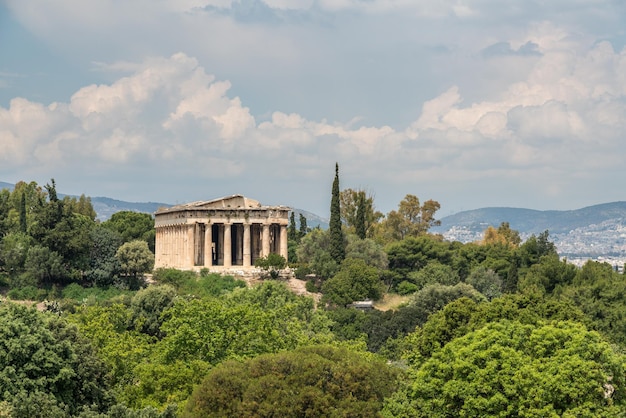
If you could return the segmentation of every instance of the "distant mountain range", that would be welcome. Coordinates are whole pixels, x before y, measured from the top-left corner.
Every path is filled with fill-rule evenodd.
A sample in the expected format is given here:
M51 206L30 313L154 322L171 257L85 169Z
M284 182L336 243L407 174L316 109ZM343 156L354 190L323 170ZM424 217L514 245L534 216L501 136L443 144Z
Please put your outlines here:
M534 234L548 230L561 255L569 257L589 257L608 256L626 259L626 202L622 201L596 205L574 210L559 211L553 210L543 211L518 208L496 207L484 208L460 212L441 219L441 226L432 228L432 232L443 234L446 239L464 242L480 241L487 226L497 227L503 222L509 222L511 228L519 231L523 240ZM152 202L128 202L105 197L92 197L91 201L99 220L103 221L110 218L112 214L121 211L132 211L153 214L158 208L172 206L171 204ZM319 226L324 229L328 227L328 220L310 212L294 208L296 222L298 223L300 213L306 217L308 227L313 228ZM7 188L12 190L15 185L0 181L0 189Z

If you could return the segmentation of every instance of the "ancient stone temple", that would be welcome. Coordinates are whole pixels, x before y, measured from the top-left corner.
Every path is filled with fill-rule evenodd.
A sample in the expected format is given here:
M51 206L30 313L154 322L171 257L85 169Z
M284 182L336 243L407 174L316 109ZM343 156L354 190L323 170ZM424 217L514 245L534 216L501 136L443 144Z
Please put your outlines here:
M257 201L238 195L213 200L188 203L160 209L155 213L156 240L155 249L155 268L165 267L189 270L207 268L214 271L237 269L245 270L252 269L257 258L264 257L271 253L278 253L287 259L287 229L290 208L283 206L263 206Z

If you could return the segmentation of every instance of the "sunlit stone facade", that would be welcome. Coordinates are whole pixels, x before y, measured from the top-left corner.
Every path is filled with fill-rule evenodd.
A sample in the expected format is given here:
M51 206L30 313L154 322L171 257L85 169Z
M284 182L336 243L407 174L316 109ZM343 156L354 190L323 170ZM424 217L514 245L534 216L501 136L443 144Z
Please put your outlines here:
M155 268L165 267L189 270L207 268L213 271L236 269L252 269L257 258L264 257L271 253L277 253L288 259L287 240L287 228L290 208L283 206L263 206L257 201L238 194L214 200L188 203L160 209L155 214L156 241L155 248Z

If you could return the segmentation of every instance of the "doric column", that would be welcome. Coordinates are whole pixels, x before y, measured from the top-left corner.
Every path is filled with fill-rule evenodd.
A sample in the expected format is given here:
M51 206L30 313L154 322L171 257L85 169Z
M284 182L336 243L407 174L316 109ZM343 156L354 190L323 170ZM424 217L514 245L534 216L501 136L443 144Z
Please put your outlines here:
M247 267L251 266L251 253L250 230L250 224L243 224L243 267Z
M287 259L288 261L288 244L287 229L287 225L281 225L280 228L280 255L284 257L286 261Z
M270 254L270 225L265 223L262 226L263 230L262 231L262 250L261 257L265 257Z
M187 249L186 258L186 266L190 268L194 267L195 261L195 225L191 224L187 226L187 242L186 251Z
M204 249L204 267L208 267L212 266L213 255L212 246L212 223L206 223L205 226Z
M232 251L231 228L231 223L225 223L224 226L224 267L232 267Z
M171 248L172 246L171 257L171 263L172 261L171 267L180 268L178 261L178 255L180 251L179 246L179 225L174 225L176 226L172 226L171 237L172 241Z

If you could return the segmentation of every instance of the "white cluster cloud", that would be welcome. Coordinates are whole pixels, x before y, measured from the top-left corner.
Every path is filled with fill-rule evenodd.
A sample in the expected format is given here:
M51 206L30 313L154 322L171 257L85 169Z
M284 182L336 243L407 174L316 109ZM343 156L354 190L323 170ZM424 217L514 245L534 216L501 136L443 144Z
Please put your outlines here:
M555 2L540 7L544 17L528 18L534 11L495 0L410 1L406 0L190 0L166 2L96 0L87 7L75 0L57 2L8 0L7 6L28 28L60 50L102 43L103 49L81 48L103 81L74 90L69 100L50 103L15 96L0 112L0 180L50 176L83 179L110 178L111 189L101 191L120 198L177 200L195 200L224 193L261 191L268 198L316 193L314 182L322 189L335 161L339 161L348 187L366 187L388 202L382 209L390 209L406 192L440 200L469 199L469 193L518 194L536 199L559 197L579 191L580 186L608 180L623 171L621 138L626 126L626 51L597 28L575 30L591 8L611 21L604 8L621 7L613 0ZM146 175L151 181L138 195L113 191ZM550 19L566 8L571 21L551 24ZM426 90L415 98L403 90ZM510 27L498 22L513 17ZM371 112L361 119L360 109ZM168 196L154 197L168 189ZM473 31L459 29L469 24Z

